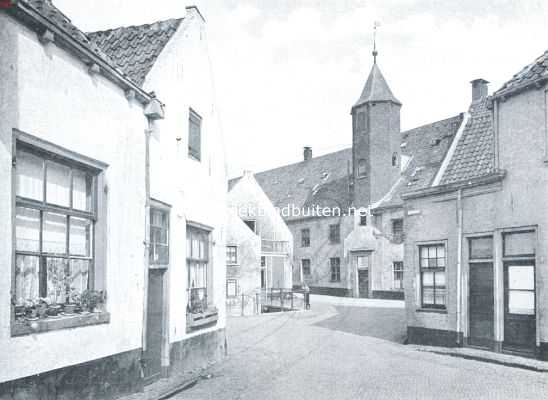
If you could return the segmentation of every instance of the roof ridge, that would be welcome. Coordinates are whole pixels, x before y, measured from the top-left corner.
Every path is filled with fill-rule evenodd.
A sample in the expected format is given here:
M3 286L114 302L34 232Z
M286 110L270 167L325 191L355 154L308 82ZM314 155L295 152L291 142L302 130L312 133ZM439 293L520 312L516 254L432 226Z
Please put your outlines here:
M443 123L453 119L458 119L463 117L464 113L462 113L462 112L454 116L442 119L429 123L424 124L401 132L402 135L407 134L408 134L413 131L422 129L434 125L434 124Z

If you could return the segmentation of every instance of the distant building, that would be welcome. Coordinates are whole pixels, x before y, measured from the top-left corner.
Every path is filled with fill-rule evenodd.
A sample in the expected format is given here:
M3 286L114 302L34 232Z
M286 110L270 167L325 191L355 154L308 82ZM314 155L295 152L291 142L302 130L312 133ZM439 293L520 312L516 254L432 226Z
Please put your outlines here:
M231 182L227 199L228 206L231 214L227 228L227 298L244 296L248 303L247 312L251 312L258 307L257 296L263 289L291 289L293 285L292 267L293 237L286 224L256 181L251 172L246 172L240 179Z
M492 96L488 96L487 81L480 79L472 81L472 102L456 138L431 184L405 194L406 229L405 250L405 280L408 338L411 343L450 346L470 346L548 359L548 270L546 250L548 246L547 173L548 135L546 121L547 111L548 51L517 74Z
M144 385L166 375L190 372L222 356L225 348L225 262L226 180L223 149L216 124L203 19L196 8L188 8L185 18L85 35L49 0L21 0L0 11L0 111L0 180L5 183L0 199L0 267L2 271L0 283L0 398L116 398L143 389ZM165 114L162 102L171 110Z
M312 157L312 147L304 147L303 161L255 174L257 181L284 218L294 237L294 281L308 285L313 293L341 296L391 298L403 299L404 240L404 212L400 194L409 185L418 185L431 176L433 165L440 162L454 137L463 116L458 116L405 132L400 131L400 102L392 93L375 60L359 99L351 109L353 147L318 157ZM340 214L319 216L306 211L317 207L340 210ZM293 208L304 211L300 215L290 212Z

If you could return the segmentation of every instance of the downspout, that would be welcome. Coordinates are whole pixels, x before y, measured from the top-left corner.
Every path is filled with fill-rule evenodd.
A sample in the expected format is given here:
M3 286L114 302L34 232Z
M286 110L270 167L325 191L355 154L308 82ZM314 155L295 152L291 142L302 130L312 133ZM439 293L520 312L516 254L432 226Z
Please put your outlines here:
M456 319L457 341L457 345L462 345L461 335L462 329L462 268L463 228L463 214L462 193L462 189L459 189L457 193L457 242L457 300Z

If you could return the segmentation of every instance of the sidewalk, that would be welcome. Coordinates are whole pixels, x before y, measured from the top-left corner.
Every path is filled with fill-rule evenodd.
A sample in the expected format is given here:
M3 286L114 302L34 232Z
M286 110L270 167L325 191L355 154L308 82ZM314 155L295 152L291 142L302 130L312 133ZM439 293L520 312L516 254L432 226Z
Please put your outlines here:
M340 306L362 307L381 308L405 308L405 303L401 300L395 300L375 299L363 298L341 297L312 294L310 296L310 304L319 303Z
M408 345L406 346L420 352L425 352L467 359L471 360L480 361L511 367L518 368L539 372L548 372L548 362L519 356L466 347L449 348L441 347L414 345Z

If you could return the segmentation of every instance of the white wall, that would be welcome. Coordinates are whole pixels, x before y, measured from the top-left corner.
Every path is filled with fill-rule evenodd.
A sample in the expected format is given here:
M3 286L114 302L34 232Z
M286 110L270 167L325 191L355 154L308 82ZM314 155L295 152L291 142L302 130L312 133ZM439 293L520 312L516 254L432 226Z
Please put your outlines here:
M0 382L6 381L134 349L140 348L143 310L143 257L145 188L144 183L144 132L146 122L141 105L128 103L123 90L100 76L90 76L85 65L54 45L42 46L34 34L0 12L0 71L11 71L9 75L10 84L2 82L0 99L10 101L9 118L0 117L0 181L4 183L0 196L0 305ZM10 299L12 258L11 253L12 237L11 176L11 128L16 128L70 150L109 164L106 174L108 186L108 231L107 272L108 310L111 314L110 324L77 328L12 338L10 334ZM18 86L12 85L15 78Z
M226 253L225 245L226 203L226 171L223 139L218 124L204 22L194 9L190 9L177 31L163 50L145 81L144 86L147 91L153 90L166 105L166 119L157 122L151 141L151 197L172 205L170 232L170 317L169 334L171 343L196 335L225 327ZM212 227L213 255L214 302L219 311L219 318L215 327L186 335L187 274L186 269L186 221L198 222ZM202 156L200 162L188 158L188 132L189 106L202 116Z

